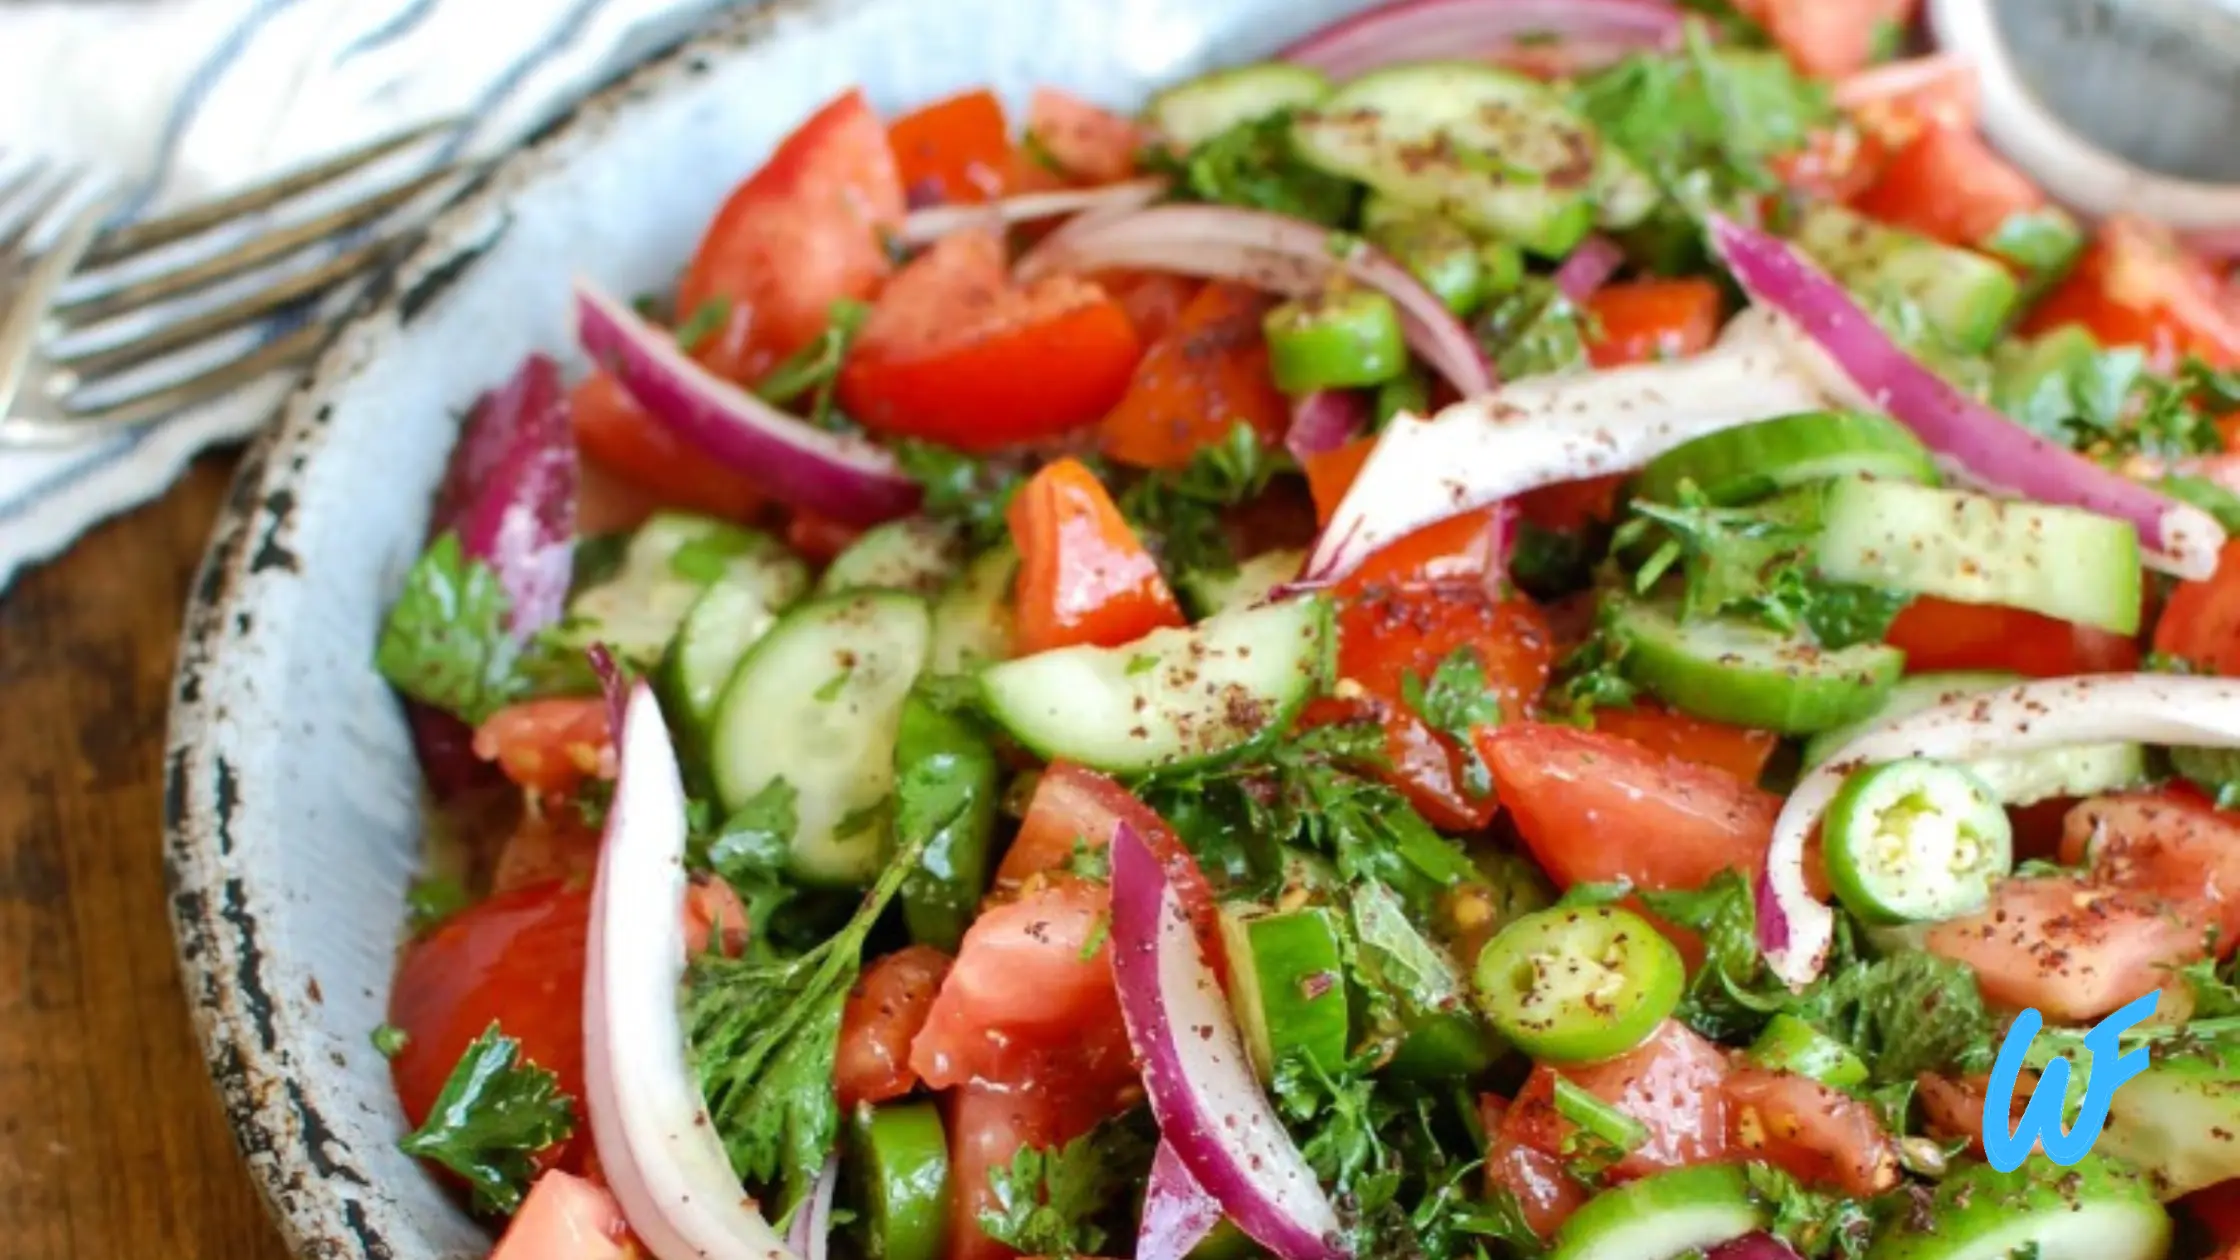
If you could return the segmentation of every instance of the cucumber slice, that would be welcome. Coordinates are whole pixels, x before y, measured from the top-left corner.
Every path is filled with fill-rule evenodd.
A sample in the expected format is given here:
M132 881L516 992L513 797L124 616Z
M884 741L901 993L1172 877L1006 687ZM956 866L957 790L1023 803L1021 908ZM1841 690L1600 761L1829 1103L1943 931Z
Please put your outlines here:
M1862 644L1834 651L1818 647L1806 636L1787 636L1750 622L1723 618L1681 623L1672 602L1613 598L1607 624L1624 646L1623 668L1627 676L1676 708L1700 717L1794 735L1807 734L1857 720L1876 710L1903 670L1903 652L1883 644Z
M1883 224L1833 203L1817 201L1802 213L1795 235L1796 243L1841 282L1870 303L1892 294L1914 303L1930 324L1956 349L1979 354L1996 341L2019 301L2019 285L2004 265L1972 250L1946 245L1906 230Z
M1658 188L1629 158L1601 141L1595 129L1544 83L1478 62L1434 61L1388 67L1355 79L1293 121L1293 144L1304 161L1328 172L1361 181L1399 204L1446 213L1470 227L1508 238L1546 257L1562 257L1597 224L1618 228L1639 221L1658 203Z
M936 602L933 609L932 671L939 674L961 673L1011 657L1015 634L1011 593L1020 558L1010 544L1004 543L973 559Z
M666 714L689 737L687 743L703 755L721 696L750 648L775 623L778 614L767 604L764 592L749 583L727 580L709 586L685 617L656 670L656 683Z
M2072 508L1996 499L1981 494L1846 477L1831 483L1824 503L1817 561L1822 573L1833 580L1914 591L1963 602L2014 607L2131 636L2138 631L2141 613L2142 572L2137 533L2129 523Z
M1313 907L1280 913L1265 912L1256 907L1223 906L1220 921L1231 982L1230 1001L1261 1080L1272 1080L1275 1066L1287 1058L1304 1057L1325 1072L1336 1072L1346 1059L1349 1022L1340 931L1336 916L1327 909Z
M1907 427L1886 416L1872 413L1818 412L1777 418L1709 434L1678 446L1651 461L1637 477L1634 494L1654 502L1678 503L1681 482L1690 481L1710 502L1722 506L1746 504L1801 485L1847 475L1934 485L1941 479L1931 453Z
M565 620L552 632L558 642L578 648L603 643L623 661L644 669L653 667L705 590L719 581L736 582L755 591L769 609L779 610L799 599L808 587L808 568L773 537L716 519L686 513L662 512L649 517L631 537L616 572L572 599Z
M1183 82L1151 97L1144 118L1166 139L1181 149L1188 150L1239 125L1258 121L1280 112L1310 106L1330 95L1331 83L1319 69L1285 62L1264 62L1220 69Z
M2102 1155L2125 1161L2141 1170L2164 1202L2240 1175L2240 1144L2232 1136L2240 1131L2240 1041L2187 1036L2155 1049L2147 1069L2125 1083L2111 1098L2106 1126L2095 1149ZM2074 1070L2081 1075L2086 1054L2078 1050Z
M2017 1255L2033 1255L2039 1260L2162 1260L2169 1251L2172 1223L2144 1178L2118 1163L2093 1153L2069 1168L2057 1167L2042 1159L2030 1159L2011 1173L2000 1173L1987 1164L1971 1164L1946 1176L1928 1205L1893 1215L1868 1250L1868 1260L2008 1260Z
M2147 753L2142 745L2116 742L1984 758L1962 764L2008 805L2025 805L2061 796L2087 797L2140 784L2148 779ZM2020 682L2022 676L2002 673L1953 672L1914 675L1903 678L1888 693L1880 707L1861 721L1821 732L1806 740L1801 752L1801 768L1807 770L1822 763L1867 728L1970 695Z
M1993 790L1965 768L1926 759L1902 759L1862 769L1849 776L1830 802L1822 831L1828 879L1841 903L1870 926L1947 921L1976 911L1989 901L1993 884L2013 871L2012 824Z
M1498 1060L1507 1048L1474 1007L1462 975L1451 956L1416 930L1398 896L1373 878L1356 886L1350 906L1363 974L1391 1000L1398 1026L1385 1031L1399 1039L1387 1067L1397 1075L1420 1080L1450 1080L1477 1075Z
M895 591L865 591L821 598L790 611L750 650L718 704L710 757L716 793L726 811L735 811L781 781L791 789L796 826L790 847L792 872L806 883L847 888L870 881L887 847L889 827L883 808L893 787L895 743L903 704L928 657L931 621L922 600Z
M1685 1168L1652 1175L1597 1195L1559 1227L1546 1260L1666 1260L1707 1249L1766 1227L1768 1217L1750 1190L1743 1170L1733 1165L1719 1164Z
M1217 574L1207 570L1188 570L1180 578L1181 593L1193 613L1200 617L1210 617L1268 602L1277 588L1296 580L1308 555L1304 550L1286 549L1261 554L1243 562L1228 574Z
M831 594L860 589L895 589L930 598L940 593L963 567L963 537L955 527L923 517L910 517L888 522L865 532L833 559L819 583L820 593Z
M1160 630L1119 648L1081 646L1052 650L990 666L980 674L984 708L1010 735L1047 760L1068 760L1109 773L1132 774L1210 764L1286 726L1316 688L1330 632L1330 605L1317 596L1223 614L1189 628Z

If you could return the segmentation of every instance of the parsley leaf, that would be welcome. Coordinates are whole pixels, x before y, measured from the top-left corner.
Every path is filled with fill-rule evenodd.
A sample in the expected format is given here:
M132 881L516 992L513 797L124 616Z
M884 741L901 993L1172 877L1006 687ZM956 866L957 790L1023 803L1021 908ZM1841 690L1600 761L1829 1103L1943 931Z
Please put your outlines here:
M964 530L975 549L988 547L1006 537L1006 515L1010 502L1029 475L1022 467L1005 461L979 459L946 446L919 440L902 440L891 445L903 473L920 484L924 492L921 511L931 517L956 524Z
M1554 1084L1553 1107L1556 1113L1574 1127L1560 1141L1558 1152L1572 1176L1589 1185L1600 1185L1607 1172L1647 1140L1648 1130L1642 1122L1560 1075Z
M2218 809L2240 808L2240 750L2174 745L2167 752L2174 771L2212 796Z
M1427 725L1448 736L1463 753L1465 788L1481 798L1492 790L1491 772L1474 744L1473 731L1477 726L1498 724L1503 716L1499 697L1488 690L1482 655L1474 645L1464 644L1445 658L1436 668L1428 684L1411 670L1404 673L1401 682L1402 699Z
M704 299L676 329L674 337L679 349L686 355L694 354L711 338L718 334L731 320L734 305L729 297L719 294Z
M1197 200L1269 211L1331 227L1342 227L1352 221L1361 186L1310 166L1299 158L1292 144L1292 110L1284 110L1240 122L1203 141L1179 157L1163 149L1146 154L1148 169L1169 175L1178 189Z
M476 1211L507 1214L517 1208L536 1170L531 1156L573 1133L573 1113L554 1073L520 1058L518 1041L502 1034L495 1022L465 1048L422 1125L398 1144L408 1154L439 1163L464 1179L470 1186Z
M1587 317L1549 279L1527 275L1515 288L1496 299L1475 321L1473 331L1503 379L1584 371L1590 366L1586 351Z
M1520 518L1514 524L1509 565L1511 577L1520 588L1533 597L1547 602L1587 589L1592 583L1593 564L1603 551L1599 541L1590 535L1594 531L1556 531Z
M1605 626L1601 626L1557 662L1553 682L1542 710L1547 716L1582 726L1592 726L1592 713L1598 708L1631 708L1638 696L1640 689L1626 678L1622 668L1626 645Z
M1184 468L1150 473L1131 485L1117 500L1118 509L1157 554L1171 581L1180 586L1182 577L1195 571L1223 577L1237 570L1237 561L1223 526L1222 509L1258 498L1277 473L1290 467L1282 451L1264 444L1251 426L1239 420L1222 440L1199 448Z
M1831 971L1821 985L1790 1008L1790 1012L1852 1048L1871 1068L1875 1082L1911 1081L1921 1071L1987 1072L1995 1055L1994 1020L1984 1005L1972 971L1966 965L1926 953L1910 951Z
M871 309L864 303L851 299L840 299L831 306L826 327L815 339L771 370L754 391L765 401L780 407L790 406L807 395L812 403L803 417L820 430L832 428L834 396L841 367Z
M1473 1202L1464 1188L1480 1168L1478 1161L1458 1159L1453 1152L1464 1142L1445 1102L1427 1089L1372 1075L1378 1058L1369 1052L1329 1073L1304 1058L1288 1057L1276 1065L1271 1095L1319 1181L1330 1186L1356 1255L1368 1260L1409 1260L1468 1256L1473 1248L1464 1235L1500 1237L1523 1222Z
M1691 976L1676 1016L1707 1038L1730 1040L1753 1033L1793 999L1784 984L1765 969L1756 934L1755 902L1750 878L1731 868L1697 891L1644 891L1643 902L1658 916L1702 935L1705 961Z
M1807 599L1798 613L1821 647L1836 651L1859 644L1883 641L1896 617L1914 600L1911 592L1856 584L1829 582L1814 576L1804 583Z
M405 892L410 930L416 935L426 932L472 904L472 897L458 880L449 876L431 874L416 877Z
M1767 1231L1786 1242L1808 1260L1862 1260L1873 1235L1874 1221L1865 1204L1859 1200L1809 1189L1788 1173L1767 1163L1751 1162L1745 1166L1745 1175L1754 1194L1771 1210Z
M1994 366L1992 397L1999 409L2035 432L2112 464L2136 455L2158 460L2222 452L2223 442L2215 421L2240 403L2240 375L2220 372L2196 358L2188 358L2172 376L2149 372L2143 352L2134 346L2103 349L2079 326L2065 326L2029 342L2014 342L2000 350Z
M1025 1254L1042 1257L1094 1256L1102 1252L1109 1233L1099 1222L1124 1204L1133 1186L1148 1177L1152 1146L1133 1126L1113 1121L1058 1148L1021 1147L1008 1166L990 1169L988 1181L997 1205L980 1210L977 1223L986 1235Z
M2192 1018L2203 1019L2240 1015L2240 986L2235 986L2233 968L2229 964L2221 969L2213 958L2205 958L2180 970L2180 978L2189 986L2193 999Z
M388 615L374 656L378 671L401 693L476 725L521 695L525 687L517 669L523 648L509 630L510 598L495 570L481 560L467 558L455 533L446 533L429 545L407 575L404 588Z
M403 1051L410 1041L409 1035L400 1027L385 1022L376 1027L370 1035L370 1043L384 1058L393 1059Z
M840 1113L833 1085L834 1059L842 1007L860 969L863 942L907 878L918 869L925 838L908 837L845 926L818 946L793 958L727 957L710 951L689 962L680 1003L690 1061L708 1105L707 1112L737 1173L746 1181L760 1185L783 1184L789 1204L806 1192L836 1142Z

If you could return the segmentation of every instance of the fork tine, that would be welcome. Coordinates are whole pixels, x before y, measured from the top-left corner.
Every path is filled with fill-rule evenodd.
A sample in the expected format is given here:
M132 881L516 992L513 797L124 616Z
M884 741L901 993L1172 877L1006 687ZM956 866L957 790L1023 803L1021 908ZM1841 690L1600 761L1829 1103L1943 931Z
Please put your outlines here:
M56 353L51 357L87 380L133 367L275 312L322 292L366 270L373 261L397 242L378 238L216 308L177 320L131 340L76 354Z
M23 178L12 182L7 192L18 194L0 198L0 250L14 246L31 233L42 219L59 205L77 185L77 172L63 172L50 179L42 179L48 164L42 160Z
M440 183L459 174L461 167L443 167L297 224L256 237L231 250L128 285L63 301L54 313L71 325L84 325L180 295L284 257L305 246L373 222Z
M64 226L51 248L31 261L0 304L0 418L5 416L32 362L35 343L53 293L86 251L115 202L115 193L105 193L88 200ZM38 215L30 215L27 221L36 221Z
M0 214L4 214L13 202L28 191L46 172L49 166L48 159L41 158L32 160L20 169L0 180Z
M321 348L336 325L333 319L317 319L238 358L197 374L100 407L80 409L65 404L70 417L56 425L0 418L0 449L10 445L54 445L79 442L129 429L234 391L275 370L308 358Z
M339 178L430 137L458 126L458 119L445 119L418 126L295 170L253 188L189 207L167 216L127 225L105 235L86 261L97 267L151 248L188 237L241 216L270 208L299 194Z

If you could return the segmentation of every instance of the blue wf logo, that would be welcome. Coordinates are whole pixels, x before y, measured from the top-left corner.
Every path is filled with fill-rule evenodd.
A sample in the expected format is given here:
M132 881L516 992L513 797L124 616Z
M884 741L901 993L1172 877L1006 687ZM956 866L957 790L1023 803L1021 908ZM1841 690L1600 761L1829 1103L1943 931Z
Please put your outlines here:
M2060 1124L2072 1069L2066 1054L2049 1060L2020 1120L2011 1133L2006 1129L2018 1076L2044 1020L2036 1009L2024 1010L2016 1020L1998 1053L1989 1081L1982 1136L1990 1164L2000 1172L2013 1171L2041 1142L2046 1156L2058 1165L2069 1166L2084 1158L2102 1132L2116 1088L2148 1068L2149 1054L2143 1045L2123 1054L2118 1047L2121 1035L2154 1013L2160 994L2156 990L2113 1012L2082 1039L2091 1056L2086 1090L2074 1125L2064 1131Z

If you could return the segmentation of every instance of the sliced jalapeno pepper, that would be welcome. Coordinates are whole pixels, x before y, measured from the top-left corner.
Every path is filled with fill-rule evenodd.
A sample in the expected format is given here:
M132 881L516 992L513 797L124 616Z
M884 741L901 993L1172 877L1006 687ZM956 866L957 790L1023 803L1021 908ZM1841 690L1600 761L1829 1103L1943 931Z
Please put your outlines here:
M1879 925L1945 920L1973 911L1988 902L1992 884L2012 871L2011 824L1999 799L1973 772L1949 763L1910 758L1861 770L1849 777L1831 801L1822 829L1829 882L1844 905L1866 922Z
M1850 1090L1866 1084L1870 1072L1861 1058L1842 1042L1826 1035L1803 1020L1786 1013L1776 1013L1746 1052L1750 1061L1765 1068L1799 1074L1838 1089Z
M1457 316L1468 318L1485 299L1484 266L1478 242L1462 226L1435 214L1415 214L1368 227L1369 240L1400 263Z
M930 1100L858 1107L853 1118L849 1159L857 1187L865 1254L872 1260L939 1260L944 1250L951 1190L945 1131L936 1106Z
M1391 299L1377 291L1350 288L1283 303L1269 312L1265 321L1271 373L1280 390L1297 395L1319 389L1375 386L1399 374L1407 366L1407 351L1397 310Z
M1613 907L1557 908L1526 915L1503 929L1481 950L1475 969L1476 994L1488 1018L1511 1042L1537 1060L1560 1063L1605 1060L1637 1047L1676 1008L1684 986L1685 966L1675 947L1640 916Z
M907 878L900 893L905 922L913 940L953 953L976 911L989 879L998 806L1000 766L986 738L965 722L914 693L904 702L895 747L896 774L922 789L899 797L896 821L898 839L907 843L926 836L920 867Z

